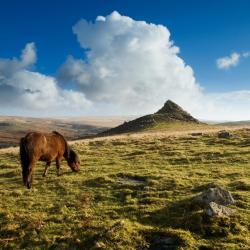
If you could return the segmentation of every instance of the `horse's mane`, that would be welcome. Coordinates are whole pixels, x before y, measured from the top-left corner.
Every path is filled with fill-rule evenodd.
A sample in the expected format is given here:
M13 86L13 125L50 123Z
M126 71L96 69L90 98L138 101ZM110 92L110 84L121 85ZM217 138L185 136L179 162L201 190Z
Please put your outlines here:
M61 137L64 141L65 145L65 149L64 156L67 160L70 156L70 153L71 149L69 145L63 135L56 131L52 131L52 133L57 135Z

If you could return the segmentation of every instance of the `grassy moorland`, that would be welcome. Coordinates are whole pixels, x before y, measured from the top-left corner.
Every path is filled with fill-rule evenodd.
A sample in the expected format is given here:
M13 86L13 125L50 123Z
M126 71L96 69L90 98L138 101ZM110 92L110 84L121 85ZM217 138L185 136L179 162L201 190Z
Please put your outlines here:
M82 164L81 172L73 174L64 162L63 166L63 175L57 178L55 168L53 165L46 178L42 178L43 166L39 163L35 171L33 189L27 190L22 184L18 155L14 153L5 153L0 155L0 249L127 249L221 249L250 249L250 131L246 129L234 132L234 137L230 139L220 139L214 134L206 134L199 136L188 136L168 137L163 134L144 137L125 136L120 138L97 140L76 143L72 146L80 153ZM205 189L211 181L222 185L231 192L237 203L230 207L235 209L235 213L232 217L216 218L206 218L201 211L191 205L192 198Z

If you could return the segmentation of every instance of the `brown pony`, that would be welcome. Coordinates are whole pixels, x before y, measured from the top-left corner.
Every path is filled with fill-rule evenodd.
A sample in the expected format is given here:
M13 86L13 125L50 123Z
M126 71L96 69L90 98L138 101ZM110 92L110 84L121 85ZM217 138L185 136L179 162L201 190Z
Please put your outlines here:
M64 156L67 162L69 167L75 172L79 171L80 167L80 163L78 155L72 150L68 144L65 139L60 133L54 131L48 134L35 132L28 133L25 137L21 138L20 143L20 157L22 169L22 175L24 184L27 188L31 188L32 180L32 173L37 161L45 161L46 163L45 169L43 175L45 177L48 169L52 161L54 160L56 161L57 173L58 177L61 173L60 166L60 162Z

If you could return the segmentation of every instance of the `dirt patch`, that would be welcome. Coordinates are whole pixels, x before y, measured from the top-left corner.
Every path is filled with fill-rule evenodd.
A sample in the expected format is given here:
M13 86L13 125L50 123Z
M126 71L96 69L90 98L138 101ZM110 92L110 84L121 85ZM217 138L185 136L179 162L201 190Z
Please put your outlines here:
M178 249L178 239L173 237L167 236L159 236L152 239L151 239L150 243L149 250L160 250L158 249L165 250L173 250Z
M146 184L147 178L143 176L130 175L128 174L120 173L116 175L115 174L114 178L117 183L122 185L137 186L141 186Z
M145 236L146 240L147 241L149 246L147 249L152 250L167 250L188 249L194 249L193 246L193 241L194 241L191 235L190 234L180 230L174 230L170 229L165 232L160 230L161 231L154 231L146 232Z

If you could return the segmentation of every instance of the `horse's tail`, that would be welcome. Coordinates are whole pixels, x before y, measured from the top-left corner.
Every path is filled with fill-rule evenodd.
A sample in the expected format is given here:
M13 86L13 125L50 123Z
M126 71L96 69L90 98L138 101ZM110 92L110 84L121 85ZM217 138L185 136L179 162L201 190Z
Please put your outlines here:
M29 156L26 145L26 139L24 136L22 139L21 137L20 144L20 158L22 169L23 182L24 181L26 180L24 179L26 175L25 174L26 170L27 171L29 163Z

